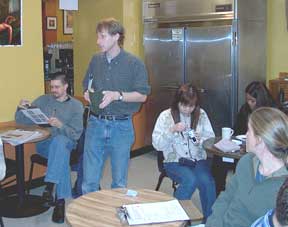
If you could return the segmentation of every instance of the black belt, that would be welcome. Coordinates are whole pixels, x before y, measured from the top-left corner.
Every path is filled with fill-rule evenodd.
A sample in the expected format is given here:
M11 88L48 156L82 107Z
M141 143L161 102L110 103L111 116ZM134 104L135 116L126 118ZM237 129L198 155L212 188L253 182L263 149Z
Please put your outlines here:
M127 120L131 117L128 115L99 115L94 113L90 111L90 114L99 119L107 120L111 121L116 120Z

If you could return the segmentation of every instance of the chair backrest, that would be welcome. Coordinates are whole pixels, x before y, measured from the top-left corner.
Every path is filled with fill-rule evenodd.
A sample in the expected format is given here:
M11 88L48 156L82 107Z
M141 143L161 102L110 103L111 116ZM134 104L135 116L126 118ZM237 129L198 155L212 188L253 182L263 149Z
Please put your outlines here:
M87 126L87 123L89 115L90 110L89 106L85 106L84 108L83 117L83 131L79 139L78 139L76 148L71 152L70 161L70 165L78 164L77 163L78 161L80 156L83 154L84 148L85 134L85 130Z
M163 163L164 159L163 151L157 151L157 158L158 168L159 172L164 172L165 170L164 171L164 167Z

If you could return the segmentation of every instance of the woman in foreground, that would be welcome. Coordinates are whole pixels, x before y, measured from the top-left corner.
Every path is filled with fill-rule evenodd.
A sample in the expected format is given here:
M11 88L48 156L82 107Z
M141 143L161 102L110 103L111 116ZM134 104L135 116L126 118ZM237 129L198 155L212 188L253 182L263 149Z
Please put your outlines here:
M288 175L287 167L288 147L288 119L286 115L277 109L269 107L261 107L252 112L249 119L248 124L246 147L248 153L241 158L237 165L235 174L229 181L225 191L221 193L215 202L212 208L212 214L207 220L206 227L238 227L249 226L259 217L264 215L275 203L277 193L280 187Z

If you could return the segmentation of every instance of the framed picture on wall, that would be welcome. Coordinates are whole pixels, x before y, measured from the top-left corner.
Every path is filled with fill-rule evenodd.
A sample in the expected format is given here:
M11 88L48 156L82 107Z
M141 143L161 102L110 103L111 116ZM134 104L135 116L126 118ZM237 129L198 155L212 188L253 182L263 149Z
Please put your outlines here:
M66 34L73 34L73 11L65 10L63 10L63 33Z
M22 0L0 0L0 47L6 47L6 46L10 47L18 46L22 46L23 42L23 38L22 31L23 31L22 24Z
M46 26L47 30L56 30L57 28L57 19L56 17L48 16L46 18Z

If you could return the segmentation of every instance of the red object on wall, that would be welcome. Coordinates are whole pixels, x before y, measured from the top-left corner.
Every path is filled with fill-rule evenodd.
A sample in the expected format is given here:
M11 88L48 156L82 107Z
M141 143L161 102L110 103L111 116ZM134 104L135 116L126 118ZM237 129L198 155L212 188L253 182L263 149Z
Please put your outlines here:
M43 45L44 47L52 43L58 42L57 41L57 30L47 30L47 24L46 18L47 16L51 16L56 17L57 12L56 5L56 1L42 1L42 27L43 41Z

